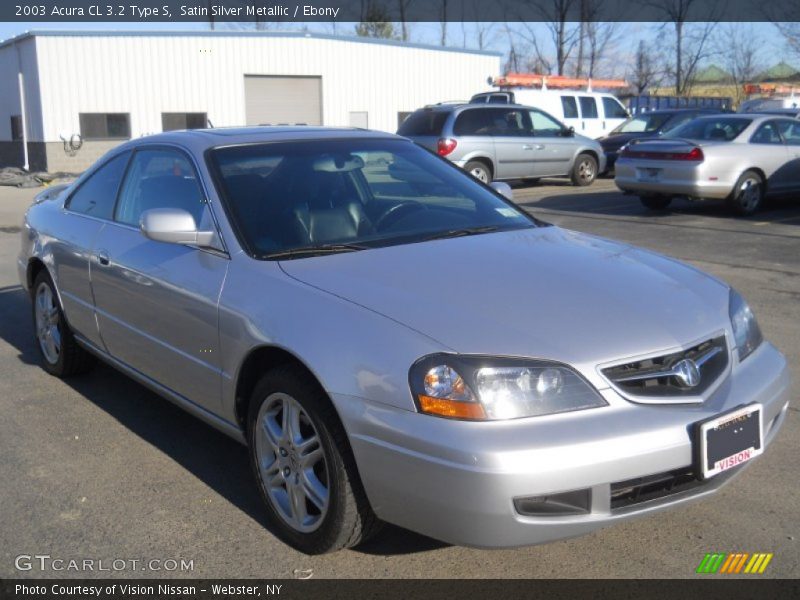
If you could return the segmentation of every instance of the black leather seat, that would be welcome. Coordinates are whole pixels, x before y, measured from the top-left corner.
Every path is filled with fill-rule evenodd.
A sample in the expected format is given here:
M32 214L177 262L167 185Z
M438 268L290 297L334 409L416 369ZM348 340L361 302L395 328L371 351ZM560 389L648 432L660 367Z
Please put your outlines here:
M314 244L352 240L362 235L374 233L374 228L358 199L353 197L353 190L349 190L342 173L312 172L302 179L302 183L296 190L299 202L294 206L293 213L297 234L308 244Z

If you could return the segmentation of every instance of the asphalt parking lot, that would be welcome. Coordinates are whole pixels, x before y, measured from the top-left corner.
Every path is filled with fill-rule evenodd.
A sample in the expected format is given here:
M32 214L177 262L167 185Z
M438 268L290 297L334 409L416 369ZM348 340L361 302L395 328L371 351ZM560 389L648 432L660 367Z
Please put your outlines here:
M800 415L795 403L778 438L765 455L712 499L570 540L537 547L489 551L449 546L393 526L362 548L311 558L282 545L265 527L258 494L249 472L245 449L108 367L99 367L90 375L63 382L48 376L37 366L27 299L16 281L15 263L22 210L36 190L0 189L0 432L0 577L87 576L93 573L17 571L13 565L18 554L45 554L64 559L191 559L194 569L188 572L119 571L119 576L263 577L410 577L429 578L627 577L650 578L691 577L706 552L771 552L775 555L763 577L797 577L800 569L800 478L796 473L800 449ZM730 282L744 294L757 313L764 335L786 354L797 377L800 368L800 200L772 201L750 221L732 217L721 204L692 204L680 201L664 214L646 214L635 198L621 195L610 180L600 180L588 188L573 188L561 182L515 186L516 202L542 219L565 227L637 244L686 261Z

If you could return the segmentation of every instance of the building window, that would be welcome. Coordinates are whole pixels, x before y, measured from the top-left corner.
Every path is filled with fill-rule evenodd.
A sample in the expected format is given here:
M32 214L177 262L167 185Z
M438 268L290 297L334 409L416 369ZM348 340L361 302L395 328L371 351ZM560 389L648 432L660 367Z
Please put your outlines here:
M207 127L207 113L162 113L162 130L167 131L187 129L199 129Z
M83 139L89 140L108 139L128 139L131 137L130 118L130 113L79 113L81 135Z
M23 136L22 119L21 115L13 115L10 117L11 131L11 141L23 141Z

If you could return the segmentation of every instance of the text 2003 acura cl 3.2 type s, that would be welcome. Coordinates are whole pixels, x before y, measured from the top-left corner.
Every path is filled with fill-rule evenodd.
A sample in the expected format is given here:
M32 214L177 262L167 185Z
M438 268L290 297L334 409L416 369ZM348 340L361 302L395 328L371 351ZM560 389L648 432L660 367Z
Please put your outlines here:
M787 413L789 377L784 357L765 340L745 299L722 282L661 255L540 223L518 210L500 194L409 141L388 134L303 127L218 130L167 133L122 144L63 192L46 194L26 213L18 274L32 296L36 338L46 371L62 377L85 369L96 355L249 446L252 465L274 532L304 552L319 553L360 543L387 521L453 543L481 546L522 546L571 536L712 493L771 442Z

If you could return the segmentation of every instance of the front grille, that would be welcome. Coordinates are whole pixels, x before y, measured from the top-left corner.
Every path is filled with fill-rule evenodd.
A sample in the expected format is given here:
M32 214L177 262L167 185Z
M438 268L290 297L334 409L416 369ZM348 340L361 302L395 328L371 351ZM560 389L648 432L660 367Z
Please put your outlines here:
M680 493L704 485L703 481L697 479L693 467L686 468L611 484L611 509L615 510Z
M681 398L701 395L711 387L725 371L728 365L729 355L724 335L703 342L683 351L644 360L632 362L603 369L603 374L621 391L630 395L645 398ZM691 362L698 369L693 375L686 372L692 368L683 362ZM689 376L698 377L699 381L689 381Z

